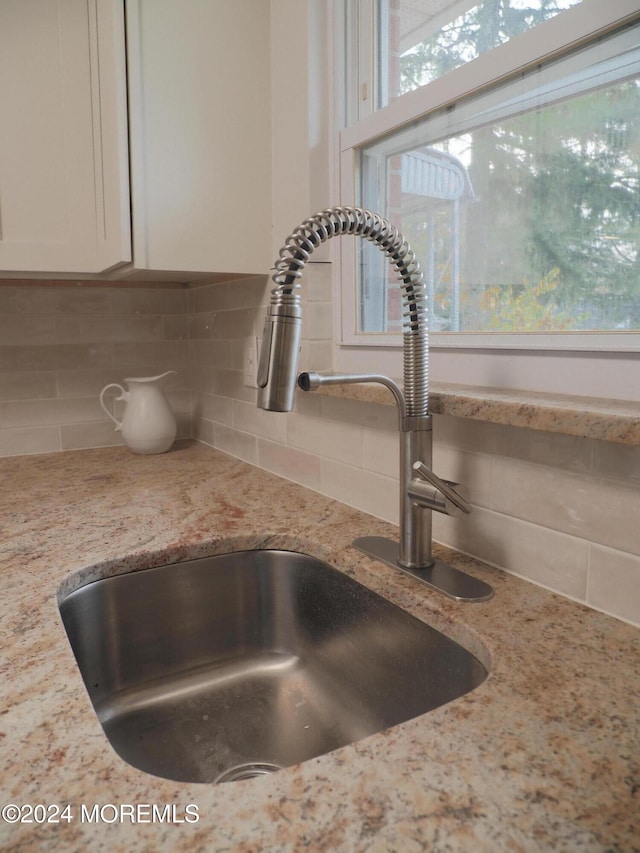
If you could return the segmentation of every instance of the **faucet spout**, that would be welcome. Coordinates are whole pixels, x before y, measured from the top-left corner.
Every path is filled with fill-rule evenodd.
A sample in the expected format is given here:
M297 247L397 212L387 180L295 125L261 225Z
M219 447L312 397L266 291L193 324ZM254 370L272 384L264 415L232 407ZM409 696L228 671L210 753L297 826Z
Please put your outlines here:
M383 375L375 374L334 374L326 376L310 372L304 372L298 376L298 386L305 391L312 391L326 385L372 383L381 384L389 389L394 397L398 411L399 425L401 429L406 415L405 399L402 390L395 381Z

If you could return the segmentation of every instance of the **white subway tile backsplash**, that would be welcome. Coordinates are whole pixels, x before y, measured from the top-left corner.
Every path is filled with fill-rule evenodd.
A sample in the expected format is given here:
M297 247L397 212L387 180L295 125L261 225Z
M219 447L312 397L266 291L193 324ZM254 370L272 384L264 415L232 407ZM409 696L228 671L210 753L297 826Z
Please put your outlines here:
M60 314L103 316L111 312L111 296L110 289L101 287L93 288L52 286L33 286L17 288L16 301L16 309L21 313L32 315L43 314L61 315Z
M3 346L19 346L27 343L31 345L53 344L58 342L56 335L56 321L54 316L9 314L10 315L0 315L0 341Z
M17 294L20 288L9 286L2 286L0 289L0 316L4 316L17 313Z
M268 305L270 292L274 285L269 276L264 276L254 276L222 284L227 304L230 309L239 307L248 308L255 308Z
M331 341L309 341L308 344L309 357L308 355L309 370L322 373L330 373L332 369L333 349L333 345Z
M295 411L299 414L317 418L321 417L322 396L312 392L307 392L297 389L295 400Z
M198 417L193 426L193 436L199 441L212 447L214 447L214 422L202 417Z
M9 371L0 373L0 401L25 400L36 398L48 398L56 396L56 376L54 371Z
M73 316L67 315L55 318L55 334L57 343L89 343L95 341L116 343L163 340L163 321L161 315L119 316Z
M188 319L186 314L170 314L163 317L163 338L166 340L181 340L188 341L189 333Z
M199 392L195 394L194 407L194 413L197 418L204 418L216 423L231 426L233 422L233 399Z
M0 287L0 452L7 454L31 453L121 443L121 438L98 404L99 391L110 382L122 382L125 377L155 375L170 369L177 369L183 375L167 377L164 386L178 416L180 435L191 435L191 394L189 378L189 346L187 338L187 294L183 290L163 287L121 288L29 282Z
M186 315L188 300L186 290L182 289L166 288L111 288L107 290L110 299L110 314L127 316L145 314L166 315Z
M321 412L323 416L332 419L372 427L397 430L398 426L398 419L397 412L394 406L387 406L376 404L369 404L351 400L327 396L320 396L321 404Z
M434 446L450 445L456 448L472 452L485 453L494 453L503 437L500 432L499 425L464 418L460 418L438 414L433 416L433 434Z
M281 444L258 438L257 447L258 454L257 463L260 467L317 491L320 490L321 471L324 463L317 455Z
M113 362L113 355L112 346L106 343L98 342L93 342L86 344L65 344L44 348L46 351L42 354L49 359L49 366L59 370L83 368L98 369L111 366Z
M589 544L582 539L570 536L521 520L480 508L474 508L472 514L461 518L452 518L434 514L434 532L437 540L500 567L505 568L512 573L577 599L586 600Z
M253 336L246 337L219 342L227 348L227 359L226 366L233 370L244 371L245 340L251 340L250 346L253 352ZM257 373L257 364L256 371Z
M97 398L104 387L112 382L121 380L122 376L115 379L116 374L113 368L97 370L88 369L62 370L56 372L57 397L82 397L93 396Z
M498 512L529 520L538 525L582 537L594 542L634 553L640 553L640 535L638 531L638 520L640 516L640 487L570 473L557 468L532 464L498 457L495 461L492 508Z
M141 375L152 375L152 371L163 372L167 370L174 369L181 372L190 369L189 341L164 341L141 341L112 344L110 348L112 365L122 376Z
M315 367L311 364L310 345L310 341L303 340L300 345L298 360L298 372L311 372L315 371Z
M236 366L232 363L234 360L231 356L231 346L233 342L224 340L220 341L211 339L197 339L189 341L189 346L192 363L201 368L207 368L216 367L240 369L240 366Z
M308 310L304 316L304 338L310 341L326 341L332 339L333 329L333 304L329 302L318 302L313 304L312 310Z
M192 394L190 389L186 388L173 388L166 384L164 386L165 394L172 410L176 415L181 414L186 414L191 415L192 411ZM171 378L167 376L167 382Z
M362 467L364 461L363 456L363 429L359 426L352 424L346 424L296 412L291 412L286 419L286 441L289 446L308 451L320 456Z
M269 294L273 284L268 276L252 276L228 281L209 284L204 282L188 290L188 310L190 314L197 314L215 311L222 311L240 308L254 308L267 305L269 298Z
M207 370L211 383L208 387L210 388L210 392L219 395L255 403L255 389L246 386L244 382L244 373L239 370L216 369ZM202 377L202 370L200 374Z
M587 439L576 440L574 436L551 433L520 427L515 428L501 425L493 425L496 437L496 448L502 456L579 473L589 472L593 470L594 441Z
M200 365L193 365L190 372L191 386L193 391L197 394L201 393L205 394L214 395L217 393L214 380L214 372L209 368L204 367Z
M256 312L252 309L244 309L231 310L220 312L214 315L214 321L212 329L212 337L217 340L243 339L246 337L256 334L255 325Z
M640 625L640 556L625 553L615 550L592 545L590 549L589 574L586 602L594 607Z
M123 445L122 433L115 430L114 422L108 421L87 423L63 425L60 428L62 450L69 450L118 445Z
M323 459L320 469L320 492L390 522L397 524L399 514L397 485L395 480L376 473L327 459Z
M634 484L640 487L640 446L631 446L597 440L594 444L594 475L599 478L604 478L628 484Z
M96 397L70 399L56 398L41 400L39 399L0 403L0 427L9 428L61 424L80 423L104 420L104 414Z
M187 411L176 411L177 431L176 440L182 440L191 439L193 435L193 415L191 410Z
M195 314L189 315L188 322L188 335L190 339L206 340L213 337L213 331L217 315L214 313L204 313L202 314Z
M490 507L492 502L494 455L474 453L456 449L450 445L439 445L435 444L433 454L433 468L441 478L463 484L469 491L469 498L474 506Z
M213 432L213 446L231 455L241 459L253 465L258 465L258 440L255 435L237 430L215 422Z
M363 430L363 466L368 470L397 480L399 473L399 439L397 430L366 427Z
M317 263L312 260L307 267L307 273L304 286L304 294L308 302L331 302L333 290L332 264L328 263Z
M233 407L233 426L238 429L282 444L286 444L286 433L287 429L286 414L282 413L265 412L252 403L241 400L234 400Z
M199 315L207 314L216 311L220 311L230 307L228 293L223 284L211 285L203 284L189 289L187 293L188 305L188 313L190 320Z
M53 452L62 450L58 426L47 426L43 427L33 426L29 426L16 429L0 428L0 456L10 456Z

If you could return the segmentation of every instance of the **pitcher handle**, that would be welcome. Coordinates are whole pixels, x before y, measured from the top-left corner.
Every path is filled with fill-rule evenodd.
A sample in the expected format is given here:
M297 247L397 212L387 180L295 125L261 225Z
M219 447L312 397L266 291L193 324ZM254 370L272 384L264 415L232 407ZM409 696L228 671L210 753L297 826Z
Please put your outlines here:
M116 400L121 400L126 399L128 395L124 388L117 383L110 383L103 388L100 394L99 401L102 408L108 416L116 425L116 431L121 430L122 425L107 408L104 402L104 395L107 390L113 387L118 388L121 392L120 396L116 397Z

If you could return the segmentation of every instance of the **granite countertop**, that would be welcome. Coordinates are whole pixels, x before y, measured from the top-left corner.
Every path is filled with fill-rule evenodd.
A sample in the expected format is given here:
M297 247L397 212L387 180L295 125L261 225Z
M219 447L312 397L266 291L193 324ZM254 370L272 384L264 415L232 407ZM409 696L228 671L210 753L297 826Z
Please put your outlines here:
M628 851L640 849L640 630L442 548L437 555L492 583L497 594L482 604L460 604L433 593L413 579L360 555L349 545L354 537L367 534L394 535L392 526L204 446L188 442L161 456L132 456L124 447L5 459L1 463L0 521L3 587L0 742L3 804L70 805L68 822L0 824L0 848L5 851L279 851L548 851ZM57 595L95 578L197 556L259 546L301 550L328 561L475 652L490 668L489 678L475 691L435 711L326 755L266 777L221 785L175 783L148 775L124 763L109 746L82 683L58 613ZM81 822L81 805L172 805L176 823ZM186 805L197 805L198 822L185 822Z

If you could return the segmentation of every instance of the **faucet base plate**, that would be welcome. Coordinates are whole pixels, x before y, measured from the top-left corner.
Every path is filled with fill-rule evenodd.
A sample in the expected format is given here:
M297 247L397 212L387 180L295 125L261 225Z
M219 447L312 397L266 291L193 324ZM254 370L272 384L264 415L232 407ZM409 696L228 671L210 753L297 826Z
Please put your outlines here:
M431 588L436 590L455 600L469 602L486 601L494 595L494 590L486 583L439 560L434 560L433 565L426 568L406 568L398 564L399 549L398 543L388 538L376 536L368 536L356 539L353 543L354 547L371 557L414 577Z

